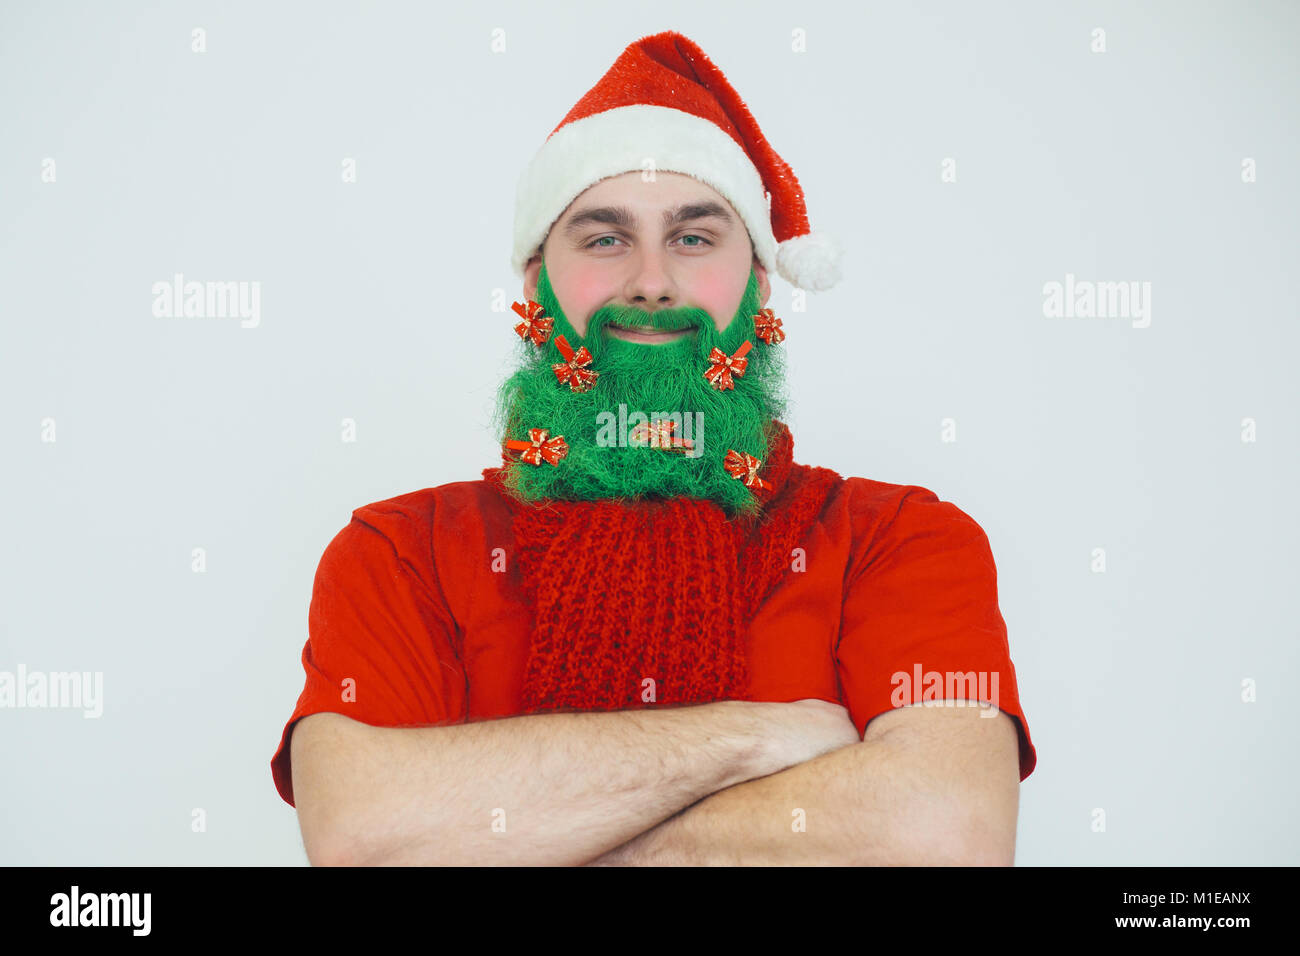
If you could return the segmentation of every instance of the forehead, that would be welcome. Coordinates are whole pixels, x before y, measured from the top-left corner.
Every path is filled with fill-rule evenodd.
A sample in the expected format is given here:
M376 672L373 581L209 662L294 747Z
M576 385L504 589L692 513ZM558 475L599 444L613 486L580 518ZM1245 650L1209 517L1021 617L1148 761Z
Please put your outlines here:
M645 181L641 171L633 171L604 179L592 185L572 201L560 218L561 222L576 211L596 205L619 205L651 211L666 210L686 202L712 200L735 212L723 196L709 186L688 175L672 172L656 171L652 181Z

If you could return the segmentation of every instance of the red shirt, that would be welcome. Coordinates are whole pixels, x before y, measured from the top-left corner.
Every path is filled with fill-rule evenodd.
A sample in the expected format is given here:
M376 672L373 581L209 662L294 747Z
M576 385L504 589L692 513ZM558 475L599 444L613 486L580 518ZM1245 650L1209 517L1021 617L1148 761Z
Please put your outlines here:
M991 700L1018 724L1021 781L1033 771L1037 758L1020 702L1005 627L997 602L996 568L985 533L971 517L924 488L849 477L830 496L809 540L804 571L787 574L754 617L749 633L750 700L780 702L813 697L844 704L861 735L872 718L904 702L950 698ZM516 567L493 571L493 553L512 555L511 514L486 480L446 483L358 508L327 547L317 569L309 615L309 636L301 656L307 679L270 765L278 793L293 806L289 738L295 721L314 712L336 712L374 726L429 726L519 715L529 641L529 613Z

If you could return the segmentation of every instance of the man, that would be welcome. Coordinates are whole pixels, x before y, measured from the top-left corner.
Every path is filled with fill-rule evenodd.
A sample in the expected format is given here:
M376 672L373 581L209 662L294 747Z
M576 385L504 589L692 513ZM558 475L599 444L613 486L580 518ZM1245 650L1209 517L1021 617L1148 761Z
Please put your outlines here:
M453 482L362 507L326 550L317 573L303 658L308 680L271 763L277 790L296 809L312 863L590 865L661 864L1011 864L1020 783L1036 764L997 603L996 573L986 537L971 517L923 488L882 483L794 463L781 390L785 326L768 306L772 269L800 288L826 289L839 276L833 243L810 234L799 185L715 65L686 37L666 32L634 42L549 137L519 184L513 264L523 276L525 302L514 304L521 363L498 393L503 461L477 481Z

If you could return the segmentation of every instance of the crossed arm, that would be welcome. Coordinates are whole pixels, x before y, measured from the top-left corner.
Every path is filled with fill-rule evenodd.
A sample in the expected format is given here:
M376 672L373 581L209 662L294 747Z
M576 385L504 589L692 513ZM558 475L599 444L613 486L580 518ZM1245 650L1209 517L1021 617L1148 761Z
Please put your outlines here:
M1014 720L1002 712L975 706L913 706L882 713L868 724L862 743L844 747L776 773L719 790L585 865L1013 865L1019 788L1019 742Z
M909 864L1013 862L1018 793L1018 735L1010 716L980 707L907 707L882 713L869 723L860 742L845 713L808 701L772 704L731 700L652 712L569 713L532 715L446 727L382 727L326 711L306 716L296 726L291 739L293 791L308 858L315 865L612 865L645 863L734 864Z

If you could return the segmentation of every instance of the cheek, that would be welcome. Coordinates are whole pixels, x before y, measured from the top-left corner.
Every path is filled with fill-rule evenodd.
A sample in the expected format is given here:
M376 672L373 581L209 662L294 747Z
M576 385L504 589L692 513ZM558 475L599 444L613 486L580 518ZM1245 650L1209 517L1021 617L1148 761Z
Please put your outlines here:
M721 271L715 274L699 276L693 285L690 301L707 310L714 319L716 325L721 332L733 318L745 289L744 282L738 284L733 274Z
M563 281L554 285L554 290L564 309L566 316L579 334L585 334L588 317L612 297L607 278L601 276L598 269L592 268L571 267L566 270Z

